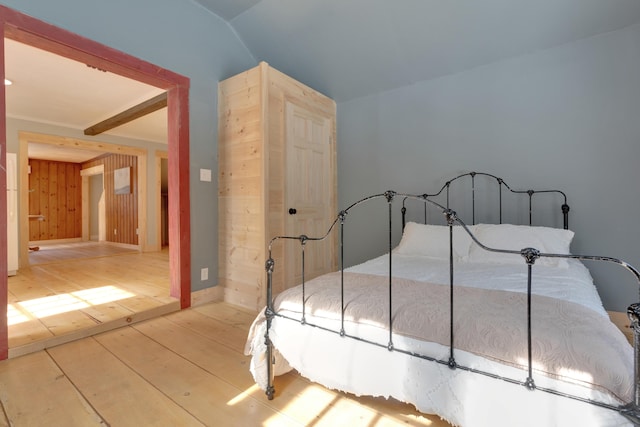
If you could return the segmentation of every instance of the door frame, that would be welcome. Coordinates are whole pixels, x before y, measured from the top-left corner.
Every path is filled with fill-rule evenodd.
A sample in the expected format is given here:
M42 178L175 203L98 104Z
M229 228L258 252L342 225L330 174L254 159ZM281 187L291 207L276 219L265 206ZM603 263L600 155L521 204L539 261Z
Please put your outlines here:
M91 241L91 230L92 216L98 215L98 242L106 241L106 235L105 225L106 217L106 207L104 201L104 164L80 170L81 184L82 220L82 241ZM101 198L102 202L99 201L97 208L92 209L92 204L91 177L102 175L102 189Z
M178 74L107 46L0 5L0 23L4 36L0 48L0 76L4 79L4 38L9 38L74 60L167 90L168 122L169 183L170 192L169 205L169 235L173 244L169 247L170 265L170 295L179 299L181 308L189 308L191 301L190 214L189 185L189 78ZM0 294L0 360L8 358L8 332L7 317L8 289L7 266L7 227L0 227ZM0 85L0 154L6 152L6 106L4 85ZM0 192L0 225L7 222L6 192ZM2 173L0 177L0 188L6 187L6 174Z

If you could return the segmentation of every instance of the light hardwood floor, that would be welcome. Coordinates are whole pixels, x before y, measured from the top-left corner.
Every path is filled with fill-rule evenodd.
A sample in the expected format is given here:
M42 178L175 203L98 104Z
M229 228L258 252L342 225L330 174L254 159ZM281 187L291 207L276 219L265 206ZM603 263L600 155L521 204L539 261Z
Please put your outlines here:
M255 316L251 312L223 303L211 303L120 328L37 352L0 362L0 400L4 414L0 414L0 425L31 426L299 426L449 426L437 417L419 414L409 405L383 399L361 398L331 391L312 383L292 372L276 379L276 398L271 401L254 385L243 350L249 326Z
M178 310L179 301L169 296L169 263L168 250L152 253L142 253L107 244L84 243L59 245L55 248L43 247L30 255L32 265L28 268L20 268L17 275L9 278L8 289L9 357L14 357L139 321Z

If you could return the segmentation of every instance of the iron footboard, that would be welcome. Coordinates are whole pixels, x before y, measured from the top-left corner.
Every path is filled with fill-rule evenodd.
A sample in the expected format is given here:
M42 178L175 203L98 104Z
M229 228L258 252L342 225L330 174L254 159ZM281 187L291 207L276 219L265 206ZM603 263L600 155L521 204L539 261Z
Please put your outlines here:
M634 334L634 387L633 400L624 405L617 406L573 395L549 388L536 385L533 370L531 344L532 338L531 297L532 267L539 258L562 258L612 263L620 266L631 272L637 283L640 295L640 273L636 268L624 261L612 257L543 253L534 248L524 248L518 251L487 247L476 238L463 221L457 217L456 212L430 199L428 195L399 194L393 191L387 191L358 201L339 213L325 235L320 237L296 236L276 236L269 242L269 257L266 262L267 284L267 305L265 311L267 322L267 329L264 337L267 348L268 368L268 385L266 391L269 400L273 399L275 390L273 383L273 345L269 337L269 331L272 320L276 316L300 322L300 319L296 319L277 313L274 307L273 282L273 273L275 262L272 257L272 249L274 242L282 240L297 240L300 244L302 256L302 323L311 327L316 327L349 338L447 366L453 369L459 369L515 384L534 390L584 402L619 412L635 424L640 425L640 302L631 304L628 308L628 314ZM455 281L453 242L453 225L462 226L475 243L485 250L499 253L520 255L527 266L527 323L528 367L526 379L515 379L458 364L456 357L454 326L454 315L455 303L453 290ZM450 308L449 359L443 360L395 347L393 339L393 302L392 298L393 280L393 262L392 203L398 197L417 200L433 205L442 212L449 227L449 301ZM389 295L388 343L382 343L347 334L344 328L345 303L344 298L344 228L348 214L353 208L370 200L385 198L388 204L389 228L389 275L388 279ZM307 243L326 239L340 224L339 244L340 248L341 296L341 321L339 330L333 330L308 322L305 316L304 248ZM565 226L568 207L565 200L562 210L565 217Z

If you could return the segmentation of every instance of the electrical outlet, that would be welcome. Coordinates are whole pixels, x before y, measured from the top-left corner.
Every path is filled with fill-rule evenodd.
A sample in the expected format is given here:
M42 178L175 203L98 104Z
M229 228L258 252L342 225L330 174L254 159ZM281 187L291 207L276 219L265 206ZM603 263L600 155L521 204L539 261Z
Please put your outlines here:
M208 268L202 268L201 271L201 281L205 281L208 280Z

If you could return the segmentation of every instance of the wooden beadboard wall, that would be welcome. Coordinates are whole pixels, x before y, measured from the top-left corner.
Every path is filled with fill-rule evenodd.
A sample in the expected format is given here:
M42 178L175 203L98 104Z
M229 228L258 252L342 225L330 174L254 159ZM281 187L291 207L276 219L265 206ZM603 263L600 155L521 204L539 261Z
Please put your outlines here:
M81 196L81 187L80 164L30 159L29 163L31 170L29 177L29 215L41 215L44 220L30 219L29 224L29 240L33 241L76 238L80 238L82 233Z
M137 226L138 222L138 204L137 200L138 186L137 174L138 176L137 157L135 156L116 154L108 154L82 164L82 169L93 167L100 165L104 165L104 181L106 216L106 237L107 241L134 245L138 244ZM114 170L125 167L131 167L131 192L128 194L115 194L114 187Z

